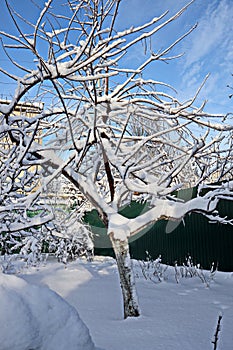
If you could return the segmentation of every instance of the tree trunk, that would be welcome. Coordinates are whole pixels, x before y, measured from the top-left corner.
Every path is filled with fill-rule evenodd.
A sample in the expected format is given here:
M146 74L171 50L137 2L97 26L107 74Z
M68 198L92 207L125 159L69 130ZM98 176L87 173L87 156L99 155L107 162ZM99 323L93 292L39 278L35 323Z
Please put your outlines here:
M139 317L140 313L137 297L136 289L132 267L132 264L129 252L129 247L128 240L122 241L114 238L113 232L112 234L111 232L110 237L116 258L120 280L120 283L123 297L124 309L124 318L131 317Z

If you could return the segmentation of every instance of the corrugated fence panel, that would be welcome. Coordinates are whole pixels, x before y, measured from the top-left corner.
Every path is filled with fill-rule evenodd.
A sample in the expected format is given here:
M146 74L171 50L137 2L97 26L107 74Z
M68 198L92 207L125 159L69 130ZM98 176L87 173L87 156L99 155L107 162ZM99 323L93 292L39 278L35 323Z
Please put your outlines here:
M203 268L208 269L210 268L213 262L218 265L219 270L226 271L233 271L233 226L229 225L217 224L209 223L208 219L199 214L193 214L188 216L172 232L166 233L167 222L163 221L158 224L157 223L143 236L130 244L131 256L136 259L146 259L146 251L148 251L152 258L157 258L160 254L164 263L174 264L175 260L181 265L189 254L192 258L194 263L200 263Z
M152 258L157 258L160 254L164 263L172 264L176 261L180 264L184 263L187 256L190 255L195 263L200 263L203 268L209 269L213 262L218 265L219 270L224 271L233 271L233 226L229 224L225 225L217 223L209 223L208 219L200 214L192 214L186 216L183 221L176 228L174 223L169 223L163 220L156 223L151 227L138 235L138 239L130 240L131 257L137 259L146 259L146 251L148 251ZM93 232L96 234L95 239L95 254L114 256L110 243L106 239L106 231L99 219L96 211L93 211L93 218L90 214L86 220L89 224L93 225ZM140 204L133 203L121 212L127 217L135 217L145 210L145 206L140 206ZM220 214L223 216L227 215L228 217L233 218L233 203L230 201L221 201L218 207Z

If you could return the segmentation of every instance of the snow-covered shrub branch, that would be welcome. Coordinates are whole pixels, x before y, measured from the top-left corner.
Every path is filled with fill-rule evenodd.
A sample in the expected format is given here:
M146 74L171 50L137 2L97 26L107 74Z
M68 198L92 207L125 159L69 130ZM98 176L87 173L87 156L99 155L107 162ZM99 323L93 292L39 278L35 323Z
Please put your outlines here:
M210 287L211 282L213 281L217 271L217 268L214 263L212 265L209 271L204 271L201 266L201 264L194 264L190 256L187 257L185 262L179 266L176 261L173 266L169 266L163 263L162 259L160 254L157 259L152 259L148 252L145 252L147 256L145 262L144 260L136 262L135 260L134 265L135 273L138 278L142 277L155 283L166 281L170 279L170 278L175 279L176 283L180 283L181 280L185 278L198 278L206 287Z
M63 262L65 265L69 260L73 260L79 257L85 256L88 260L92 260L94 252L93 236L88 226L83 223L82 218L82 213L77 214L77 210L75 210L61 219L57 214L55 224L55 228L52 233L48 238L48 248L49 252L55 254L59 262Z
M3 132L0 136L1 149L0 152L0 171L1 175L0 184L0 233L2 236L2 243L5 247L2 251L8 250L5 246L13 244L13 240L18 240L21 235L28 236L37 227L45 224L53 219L53 214L50 207L45 204L39 202L36 196L29 206L25 204L25 199L37 190L40 185L41 170L36 159L32 161L29 150L31 144L25 141L27 133L31 133L31 129L19 127L17 131L14 125L14 130L19 136L19 145L12 143L8 132Z

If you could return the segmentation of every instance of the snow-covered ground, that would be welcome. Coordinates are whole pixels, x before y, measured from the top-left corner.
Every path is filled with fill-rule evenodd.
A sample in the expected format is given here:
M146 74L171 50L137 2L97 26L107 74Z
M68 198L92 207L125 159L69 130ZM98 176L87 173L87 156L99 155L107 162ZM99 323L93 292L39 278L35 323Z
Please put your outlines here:
M233 318L233 273L227 273L217 272L208 288L198 277L192 278L182 278L177 285L174 275L174 268L166 271L167 279L159 284L141 277L141 270L136 263L135 271L137 276L136 282L142 315L138 318L123 320L122 304L121 295L116 265L114 259L101 257L96 257L92 263L82 260L70 263L66 266L50 259L44 267L23 269L17 276L0 273L0 350L27 350L31 349L58 350L89 350L93 349L92 339L98 349L111 350L172 350L206 350L215 348L212 343L219 315L223 316L219 335L218 350L233 350L233 334L232 330ZM88 327L91 337L83 323Z

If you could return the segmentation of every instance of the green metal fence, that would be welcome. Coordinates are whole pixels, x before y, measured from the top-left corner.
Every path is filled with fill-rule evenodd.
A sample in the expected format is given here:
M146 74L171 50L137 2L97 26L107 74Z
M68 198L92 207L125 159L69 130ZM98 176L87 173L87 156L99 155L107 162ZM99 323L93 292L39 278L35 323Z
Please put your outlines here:
M152 257L155 258L161 253L163 263L174 264L175 260L180 264L184 263L187 255L190 255L195 263L200 263L203 268L210 269L212 262L218 265L219 270L226 271L233 271L233 226L220 224L210 224L206 218L199 214L193 214L184 218L184 224L182 221L177 228L170 233L166 233L167 221L162 221L152 227L144 236L137 240L130 243L131 252L131 256L136 259L145 259L145 251L147 250Z
M164 263L172 264L176 261L181 265L189 254L192 258L194 263L200 263L203 268L209 269L213 262L218 265L219 270L224 271L233 271L233 226L228 224L211 223L203 215L194 213L185 217L176 228L172 223L171 228L168 221L162 220L141 232L130 240L130 249L132 258L139 259L146 259L146 251L148 251L152 258L157 258L160 254ZM106 230L103 224L100 220L96 211L87 214L86 221L91 224L95 239L95 254L104 255L114 256L110 241L106 235ZM122 210L123 215L127 217L135 217L139 215L146 209L146 204L142 205L135 202ZM233 202L221 200L219 204L218 208L221 215L227 216L233 219Z

